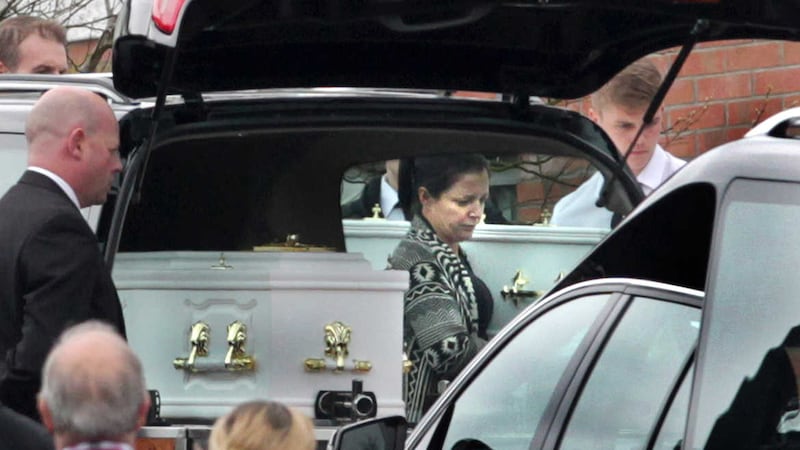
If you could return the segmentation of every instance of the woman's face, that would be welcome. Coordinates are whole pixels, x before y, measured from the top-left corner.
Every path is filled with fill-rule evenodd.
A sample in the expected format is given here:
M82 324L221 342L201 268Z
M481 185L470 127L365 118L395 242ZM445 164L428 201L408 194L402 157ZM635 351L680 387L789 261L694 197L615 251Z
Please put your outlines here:
M484 206L489 194L489 178L487 170L481 172L469 173L461 175L452 186L441 194L438 198L434 198L425 187L421 187L418 193L423 215L431 225L439 237L446 243L452 245L471 238L476 225L480 222L483 214Z

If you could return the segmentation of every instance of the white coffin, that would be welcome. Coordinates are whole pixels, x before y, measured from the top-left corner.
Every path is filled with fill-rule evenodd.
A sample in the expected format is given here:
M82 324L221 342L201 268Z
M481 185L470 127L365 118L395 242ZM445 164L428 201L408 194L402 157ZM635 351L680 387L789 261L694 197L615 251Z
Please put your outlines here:
M279 400L313 417L315 399L319 390L351 391L353 379L363 380L363 391L374 392L377 398L377 415L405 414L402 396L402 312L403 294L408 285L408 272L376 270L361 255L338 253L225 252L223 264L217 252L148 252L117 255L113 276L123 305L129 342L142 360L149 388L160 391L162 416L168 418L216 418L241 402L257 398ZM342 322L353 329L344 371L307 372L303 364L307 358L326 359L328 368L336 365L335 361L325 356L324 326L335 321ZM255 357L255 371L225 371L223 362L227 351L226 327L235 320L247 326L246 354ZM176 369L173 365L174 358L189 356L189 335L191 326L199 320L209 325L208 356L196 358L197 372ZM352 372L353 360L369 361L373 367L366 373Z
M551 288L560 274L569 272L609 231L600 229L546 226L496 225L485 224L477 227L471 239L462 245L476 274L487 284L494 297L494 313L488 331L492 336L533 300L523 297L519 303L503 299L501 292L504 286L513 286L512 280L517 270L521 270L528 282L523 289L544 292ZM408 230L409 223L404 221L368 220L343 220L343 226L348 252L360 252L377 269L386 268L388 257Z

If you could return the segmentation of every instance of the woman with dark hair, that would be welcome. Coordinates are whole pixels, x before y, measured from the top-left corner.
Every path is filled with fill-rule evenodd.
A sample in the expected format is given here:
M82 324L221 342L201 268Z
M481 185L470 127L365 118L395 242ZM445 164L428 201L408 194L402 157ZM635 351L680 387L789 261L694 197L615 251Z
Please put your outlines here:
M486 342L485 330L490 318L493 304L490 291L474 274L459 243L471 238L475 228L481 220L489 193L489 165L484 157L474 154L417 158L401 162L399 176L399 201L411 223L409 231L389 258L389 268L407 270L410 274L410 286L405 295L404 314L404 342L413 366L406 380L406 415L409 422L416 423L439 395L439 382L452 380Z

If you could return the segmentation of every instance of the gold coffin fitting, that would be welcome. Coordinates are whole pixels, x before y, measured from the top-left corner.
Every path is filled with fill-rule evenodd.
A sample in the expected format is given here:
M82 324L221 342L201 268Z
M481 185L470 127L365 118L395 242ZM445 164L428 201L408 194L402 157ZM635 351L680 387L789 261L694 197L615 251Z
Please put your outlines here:
M227 326L227 351L224 361L206 361L201 364L197 358L207 357L209 353L210 327L205 322L199 321L191 326L189 341L191 349L188 357L178 357L173 360L174 369L192 373L205 372L218 372L222 371L233 372L255 371L255 359L244 351L247 338L247 328L241 321L235 321Z
M228 325L227 330L227 334L228 350L224 362L225 368L230 371L252 371L255 367L255 362L253 357L246 354L244 349L247 337L247 327L241 321L236 321Z
M195 370L196 359L199 357L206 357L208 354L208 348L210 329L206 322L198 321L192 325L189 338L191 350L188 357L179 357L174 359L173 365L176 369L194 372Z
M541 291L525 290L524 287L529 281L524 275L521 269L518 269L512 279L512 286L502 286L501 295L504 300L509 300L513 302L514 306L518 307L525 299L536 300L544 293Z
M366 373L372 370L372 363L367 360L353 360L353 367L346 368L345 360L349 354L349 344L352 332L352 328L339 321L335 321L324 326L324 342L325 344L324 355L336 363L330 368L333 372L340 373L346 371L350 371L360 373ZM307 358L304 362L304 367L307 372L322 372L328 370L328 365L325 358Z

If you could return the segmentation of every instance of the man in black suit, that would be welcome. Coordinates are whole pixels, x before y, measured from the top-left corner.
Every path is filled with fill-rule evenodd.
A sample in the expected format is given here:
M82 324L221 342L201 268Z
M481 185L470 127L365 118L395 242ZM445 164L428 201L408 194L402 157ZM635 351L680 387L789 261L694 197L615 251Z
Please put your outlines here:
M71 87L59 87L49 91L41 97L28 116L25 133L28 144L28 168L19 181L0 200L0 403L37 420L36 395L40 387L42 365L55 340L67 326L91 319L99 319L109 322L124 336L124 324L121 307L114 285L100 253L96 237L81 214L79 208L104 203L114 177L123 168L118 154L119 132L115 116L103 98L89 91Z

